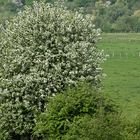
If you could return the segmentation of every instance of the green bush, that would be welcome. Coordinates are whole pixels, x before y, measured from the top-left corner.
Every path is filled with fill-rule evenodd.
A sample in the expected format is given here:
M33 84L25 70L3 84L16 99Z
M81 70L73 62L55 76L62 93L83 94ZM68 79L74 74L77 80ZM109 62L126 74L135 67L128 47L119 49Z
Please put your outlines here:
M125 135L126 139L129 140L139 140L140 136L140 116L138 115L135 120L131 122L127 121L128 122L124 123L124 131L123 135Z
M99 38L100 30L96 30L94 26L92 17L83 15L77 12L68 11L65 7L61 6L41 3L36 3L31 7L26 7L24 11L19 13L11 22L6 22L4 27L2 27L2 31L0 43L0 117L0 133L8 136L14 134L15 136L20 135L30 135L35 124L37 115L44 111L45 103L45 97L52 96L69 86L74 86L78 81L83 80L90 82L97 87L99 86L102 71L100 67L100 63L103 59L103 53L97 49L96 45L95 45Z
M123 127L121 119L119 115L114 115L114 114L112 115L105 115L107 116L102 115L98 115L94 117L93 117L86 115L82 117L78 118L77 117L71 125L70 124L70 129L66 135L61 139L66 140L124 140L125 138L122 132L123 132Z
M90 85L84 84L86 85L82 84L77 87L73 89L69 89L63 93L57 95L49 100L49 102L46 111L40 115L35 128L35 134L42 136L44 140L60 140L58 139L67 140L122 140L123 138L122 134L123 128L122 121L121 123L120 112L119 114L117 108L113 103L113 102L104 97L99 93L92 87Z

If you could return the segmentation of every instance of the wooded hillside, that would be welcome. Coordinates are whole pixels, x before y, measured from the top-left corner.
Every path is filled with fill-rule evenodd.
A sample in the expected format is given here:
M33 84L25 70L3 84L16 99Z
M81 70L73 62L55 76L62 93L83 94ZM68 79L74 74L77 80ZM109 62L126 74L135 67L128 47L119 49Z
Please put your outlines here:
M105 32L140 32L140 1L138 0L109 0L111 1L105 0L65 0L64 4L69 8L73 10L74 9L78 9L82 7L82 10L83 8L85 14L92 14L94 17L95 15L95 23L96 27L100 28ZM2 23L7 19L8 19L18 12L18 11L22 9L24 5L30 5L35 0L1 0L0 3L0 22ZM46 2L55 2L58 0L46 0Z

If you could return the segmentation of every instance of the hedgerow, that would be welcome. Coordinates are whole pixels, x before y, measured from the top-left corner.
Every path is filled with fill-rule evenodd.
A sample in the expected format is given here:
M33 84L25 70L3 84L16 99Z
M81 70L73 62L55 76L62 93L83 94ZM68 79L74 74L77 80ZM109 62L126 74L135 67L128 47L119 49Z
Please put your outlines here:
M44 140L124 140L123 129L123 125L121 117L121 115L118 110L117 106L109 99L105 97L97 91L92 86L85 83L83 84L79 84L76 88L72 88L67 90L66 91L61 93L50 99L48 105L46 109L38 118L38 120L35 128L34 129L36 134L43 137L41 138Z

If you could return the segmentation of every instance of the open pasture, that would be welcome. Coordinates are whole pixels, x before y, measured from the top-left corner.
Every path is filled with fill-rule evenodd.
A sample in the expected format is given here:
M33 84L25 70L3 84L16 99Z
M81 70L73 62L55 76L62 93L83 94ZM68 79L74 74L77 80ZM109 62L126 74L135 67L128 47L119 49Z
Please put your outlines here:
M103 38L98 45L102 49L103 49L108 56L107 60L103 65L104 71L107 75L107 76L103 81L103 92L107 95L108 95L112 98L119 104L122 109L123 113L123 115L127 116L128 119L133 120L139 113L140 115L140 34L130 33L112 33L114 34L108 33L110 34L103 34L102 38Z

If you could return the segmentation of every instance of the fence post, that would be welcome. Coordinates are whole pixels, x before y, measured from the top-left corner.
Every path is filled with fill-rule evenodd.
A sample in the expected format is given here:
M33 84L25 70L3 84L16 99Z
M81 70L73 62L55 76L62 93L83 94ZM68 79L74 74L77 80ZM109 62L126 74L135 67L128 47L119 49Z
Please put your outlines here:
M112 57L114 57L114 51L112 54Z

